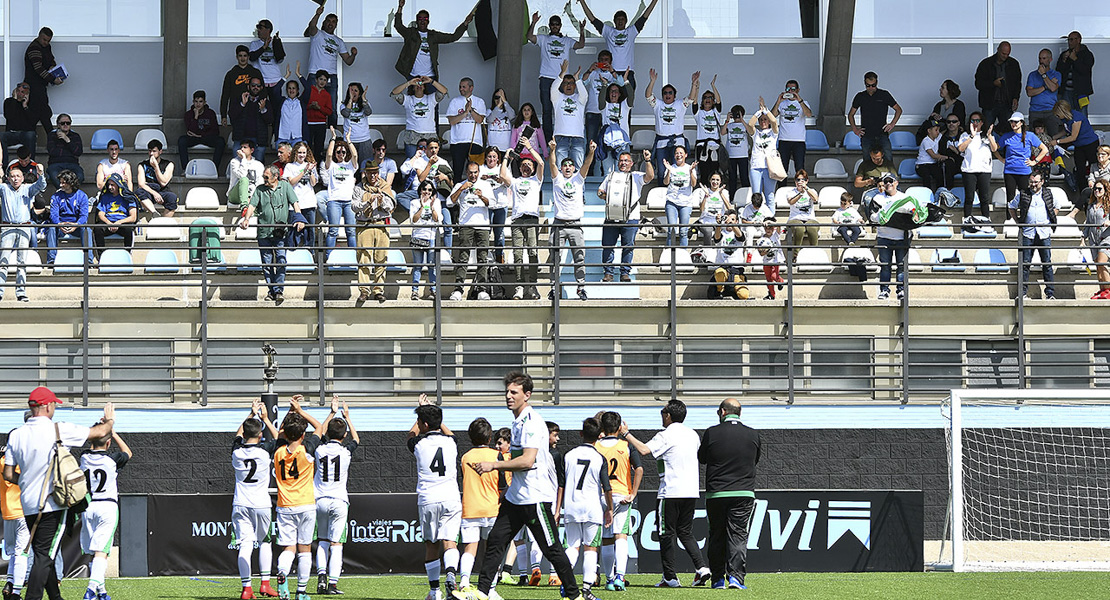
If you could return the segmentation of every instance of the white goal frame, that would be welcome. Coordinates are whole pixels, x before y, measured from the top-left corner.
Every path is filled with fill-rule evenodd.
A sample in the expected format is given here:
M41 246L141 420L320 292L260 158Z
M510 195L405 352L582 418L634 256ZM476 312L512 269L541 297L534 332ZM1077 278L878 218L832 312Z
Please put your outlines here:
M952 566L953 571L1110 571L1110 531L1107 531L1107 541L1063 542L1023 542L1027 544L1045 544L1045 555L1053 555L1051 544L1060 543L1070 546L1094 545L1091 560L1077 559L1051 560L1015 560L989 561L967 560L968 541L965 537L966 499L964 481L964 428L969 425L983 427L983 419L969 418L965 410L965 403L982 400L1000 407L1011 401L1014 412L1026 407L1032 409L1057 407L1060 418L1023 426L1042 428L1063 427L1110 428L1110 390L1080 389L1069 390L1037 389L995 389L983 390L953 389L950 393L947 415L949 422L948 452L950 493L949 502L950 519L948 524L951 538ZM1110 486L1104 492L1110 497ZM1088 549L1080 547L1080 554ZM1018 429L1024 425L1012 425Z

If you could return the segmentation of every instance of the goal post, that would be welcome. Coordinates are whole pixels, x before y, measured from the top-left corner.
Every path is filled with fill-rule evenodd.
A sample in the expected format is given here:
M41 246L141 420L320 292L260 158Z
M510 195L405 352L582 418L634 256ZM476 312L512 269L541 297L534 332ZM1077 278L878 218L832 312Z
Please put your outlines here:
M1075 570L1110 570L1110 390L960 390L954 390L942 407L949 425L946 432L950 481L950 528L953 571Z

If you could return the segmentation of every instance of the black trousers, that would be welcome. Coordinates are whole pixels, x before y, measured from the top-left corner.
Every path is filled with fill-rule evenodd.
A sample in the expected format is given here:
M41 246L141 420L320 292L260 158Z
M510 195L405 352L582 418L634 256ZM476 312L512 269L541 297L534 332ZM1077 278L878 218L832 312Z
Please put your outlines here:
M55 568L55 557L59 549L64 529L66 510L43 513L31 541L31 549L33 553L33 564L27 582L25 599L30 600L41 600L45 591L51 600L62 600ZM28 529L34 528L39 515L27 515L25 518Z
M709 529L707 548L710 569L714 581L730 575L736 577L743 585L746 572L746 554L749 529L749 522L754 506L754 497L719 497L706 499L706 506Z
M663 579L673 579L677 577L675 565L675 543L676 537L692 560L697 571L707 567L704 557L692 532L693 520L696 498L674 498L672 499L659 499L657 507L657 527L663 571Z
M574 573L558 534L550 503L516 505L504 500L500 506L497 518L487 538L486 550L482 563L478 584L478 589L484 594L488 594L494 579L503 563L506 550L521 527L527 527L561 581L564 589L564 598L578 598L579 590Z

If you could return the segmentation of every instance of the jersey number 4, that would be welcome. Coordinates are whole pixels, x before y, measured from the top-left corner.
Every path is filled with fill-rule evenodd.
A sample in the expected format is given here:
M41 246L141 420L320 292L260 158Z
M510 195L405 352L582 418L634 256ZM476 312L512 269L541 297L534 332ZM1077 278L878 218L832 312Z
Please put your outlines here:
M281 480L293 479L294 480L299 478L300 473L296 458L290 457L288 470L287 472L286 459L279 460L279 476Z
M333 474L330 481L339 481L341 477L341 462L339 456L334 456L331 460ZM328 458L324 457L319 460L321 475L321 482L325 483L329 482L329 471Z
M84 473L90 489L91 493L103 493L107 479L106 471L99 469L94 470L86 470ZM97 484L93 484L95 478Z
M429 466L429 470L436 473L441 477L445 476L447 468L444 461L443 450L442 448L438 448L436 453L434 456L432 461Z

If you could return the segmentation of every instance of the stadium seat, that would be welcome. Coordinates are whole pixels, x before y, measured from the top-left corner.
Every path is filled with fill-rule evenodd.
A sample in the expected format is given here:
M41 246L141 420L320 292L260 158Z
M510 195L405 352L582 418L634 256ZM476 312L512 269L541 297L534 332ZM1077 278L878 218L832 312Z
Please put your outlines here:
M961 234L964 239L991 239L997 237L997 232L992 225L992 227L985 231L975 230L977 231L964 231L961 227Z
M149 251L146 256L144 263L144 273L175 274L180 271L180 267L177 255L173 249L157 248Z
M634 149L639 152L645 149L653 150L655 135L653 130L649 129L642 129L633 133L631 139L631 144Z
M916 140L914 133L907 131L891 131L889 135L889 140L893 151L916 151L919 146Z
M104 251L99 260L98 269L101 274L133 274L132 254L125 249L119 248L109 248Z
M906 194L916 199L920 202L928 204L930 203L934 203L934 197L933 193L929 188L921 186L912 186L905 190Z
M1063 215L1057 216L1057 227L1051 236L1054 238L1064 238L1077 239L1082 238L1082 232L1073 218Z
M827 250L828 249L815 247L804 247L799 250L795 263L796 268L800 272L830 272L834 269Z
M661 272L670 273L672 265L672 249L674 253L674 265L676 273L694 273L697 268L691 258L689 250L685 248L668 248L662 250L659 261L659 268Z
M123 138L122 134L118 130L112 129L98 129L93 134L90 141L90 150L105 150L108 144L111 140L115 140L119 143L121 151L124 149Z
M66 248L60 248L57 252L54 263L53 270L53 274L82 274L84 271L85 259L85 253L82 249Z
M814 179L834 179L843 180L849 177L841 160L837 158L821 158L815 162L813 175Z
M162 143L163 149L168 149L168 144L165 135L160 129L141 129L136 135L134 142L134 148L138 151L146 149L148 144L151 140L156 139Z
M386 268L387 272L398 273L408 272L409 268L404 254L400 249L392 248L387 251ZM472 258L476 258L477 252L472 252ZM446 272L446 268L441 265L442 272Z
M257 248L248 248L239 251L236 261L236 269L240 272L261 272L261 266L262 264L260 252Z
M234 237L235 240L253 240L257 239L257 216L252 216L249 221L247 229L243 229L237 226L233 227Z
M916 158L908 158L903 160L899 163L898 172L899 178L904 181L911 180L920 180L920 179L915 170L916 162Z
M874 254L871 249L855 246L844 249L839 262L843 263L849 259L867 259L867 270L871 272L877 272L880 267L877 262Z
M751 187L739 187L735 192L730 199L734 208L739 209L749 204L750 205L752 192Z
M830 150L829 144L824 132L818 129L807 129L806 131L805 142L807 151L826 151Z
M789 198L796 194L796 188L792 185L785 185L776 190L774 196L774 206L779 210L789 211Z
M860 167L862 165L863 159L861 158L856 161L853 165L852 169L850 173L850 176L853 180Z
M825 210L838 210L840 207L840 201L841 197L847 190L840 186L833 185L829 186L825 186L820 190L818 200L818 208Z
M1071 211L1074 207L1074 206L1067 192L1064 188L1054 186L1049 188L1051 191L1056 208L1062 211Z
M1015 219L1005 219L1003 226L1003 234L1006 239L1017 239L1020 233L1020 229L1017 225Z
M1088 248L1072 248L1069 252L1067 262L1072 271L1079 272L1086 272L1093 275L1095 270L1094 267L1094 261Z
M374 128L369 128L370 139L370 143L375 141L385 139L381 131ZM360 160L364 159L360 156Z
M305 248L295 248L287 251L287 272L313 272L315 269L315 262L313 252Z
M1010 268L1001 250L997 249L992 249L982 248L976 251L973 262L975 263L975 272L1008 273Z
M944 239L951 238L953 234L952 228L946 219L936 224L922 226L915 231L918 238Z
M143 229L147 241L183 241L183 232L175 217L154 217Z
M964 272L966 268L961 261L958 249L948 248L942 248L934 250L930 261L933 272Z
M214 179L219 177L216 165L209 159L192 159L186 166L184 175L186 179Z
M205 226L207 230L215 234L218 239L222 240L224 237L224 227L217 219L210 217L199 217L190 222L190 227L201 226Z
M658 186L650 189L647 198L647 206L648 210L661 211L665 210L667 188L664 186Z
M907 260L909 267L909 271L914 272L922 272L925 270L926 266L922 260L920 254L917 249L911 248L907 252Z
M843 147L847 150L853 150L857 151L862 150L860 139L853 131L850 130L845 133L843 140Z
M355 272L357 269L357 257L356 250L351 248L334 248L327 259L327 267L329 272Z
M37 252L32 249L24 253L24 268L27 274L39 274L42 270L41 258ZM14 256L12 261L7 267L9 274L14 275L18 269L18 265L14 261Z
M992 194L991 205L996 208L1007 208L1009 199L1006 196L1006 189L1003 185L1003 187L996 188Z
M214 189L207 187L194 187L187 193L185 201L185 209L192 211L194 210L199 211L204 210L211 211L220 209L220 203L218 194Z

